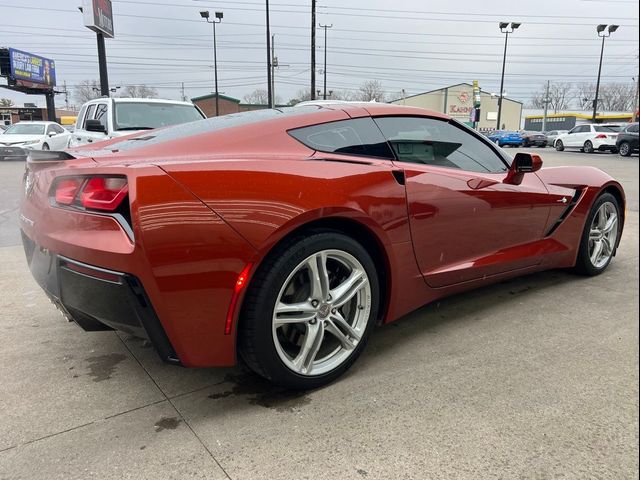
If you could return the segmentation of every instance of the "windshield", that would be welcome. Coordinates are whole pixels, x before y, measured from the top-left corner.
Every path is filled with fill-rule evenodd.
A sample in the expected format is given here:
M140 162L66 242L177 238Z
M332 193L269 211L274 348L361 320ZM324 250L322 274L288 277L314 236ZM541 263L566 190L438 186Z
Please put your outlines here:
M23 124L19 123L11 126L3 133L7 134L28 135L40 135L44 134L44 130L45 126L41 124Z
M596 132L618 132L621 130L620 126L616 125L598 125L594 127Z
M150 129L191 122L204 119L195 106L191 105L171 104L167 103L119 102L115 104L114 127L117 130L127 130Z

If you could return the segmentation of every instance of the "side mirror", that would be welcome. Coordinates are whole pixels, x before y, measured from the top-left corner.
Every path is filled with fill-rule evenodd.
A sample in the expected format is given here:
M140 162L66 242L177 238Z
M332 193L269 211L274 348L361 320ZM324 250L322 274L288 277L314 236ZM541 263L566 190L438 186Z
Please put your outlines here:
M56 132L49 132L47 135L50 137L52 137L56 135Z
M538 171L542 168L543 162L539 155L525 152L520 152L515 155L512 163L506 178L505 179L505 183L517 185L521 184L524 174Z
M95 132L106 133L106 129L104 125L99 121L101 120L92 119L88 119L85 125L85 129L88 131Z

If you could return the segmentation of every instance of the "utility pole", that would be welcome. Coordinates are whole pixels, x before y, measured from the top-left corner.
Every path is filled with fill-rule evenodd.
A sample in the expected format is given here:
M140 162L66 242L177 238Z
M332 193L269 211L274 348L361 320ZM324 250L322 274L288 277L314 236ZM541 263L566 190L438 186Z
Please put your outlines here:
M69 108L69 102L67 85L65 80L63 83L64 88L65 102L65 109L68 110Z
M323 99L326 100L327 98L327 29L332 28L332 24L320 24L319 26L324 29L324 69L323 73L324 77L323 82Z
M274 108L272 85L271 48L270 20L269 19L269 0L265 0L266 2L266 26L267 48L267 72L268 104L269 108Z
M548 107L550 102L549 94L550 86L550 80L547 80L546 89L545 88L544 106L544 110L542 126L542 132L546 131L546 127L548 111Z
M182 101L186 101L186 97L185 92L184 82L181 82L181 97Z
M638 123L638 115L640 108L640 75L638 75L636 79L637 81L635 99L635 106L633 116L634 121Z
M311 100L315 100L316 96L315 89L316 91L316 0L312 0L311 23L311 83L310 92Z
M275 57L275 36L276 35L272 34L271 39L271 89L273 100L273 106L270 107L275 108L275 69L278 65L277 57Z

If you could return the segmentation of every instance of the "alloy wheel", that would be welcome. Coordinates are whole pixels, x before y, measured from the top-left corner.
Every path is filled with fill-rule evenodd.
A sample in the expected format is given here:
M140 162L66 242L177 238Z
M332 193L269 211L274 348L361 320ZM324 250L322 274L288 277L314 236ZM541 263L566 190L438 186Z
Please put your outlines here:
M273 340L279 357L289 369L300 375L313 376L329 372L343 364L350 356L359 343L370 320L371 306L371 288L368 276L362 264L352 255L344 251L331 249L315 253L301 262L286 279L278 295L272 315L272 328Z
M628 143L627 142L623 142L620 146L619 153L623 156L629 156L630 152L630 147Z
M593 219L590 229L589 236L589 255L592 265L596 268L600 269L607 265L613 255L618 235L618 217L617 210L614 204L610 202L605 202L599 208Z

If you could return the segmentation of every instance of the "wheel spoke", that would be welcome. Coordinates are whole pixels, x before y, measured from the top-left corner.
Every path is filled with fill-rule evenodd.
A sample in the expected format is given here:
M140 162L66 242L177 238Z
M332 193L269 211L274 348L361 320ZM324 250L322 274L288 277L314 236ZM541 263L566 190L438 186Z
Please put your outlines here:
M591 261L593 265L597 266L601 255L603 250L603 241L599 240L595 242L593 250L590 256Z
M593 228L590 230L589 239L593 241L597 241L600 237L601 236L601 232L600 230L596 228Z
M275 306L274 324L277 326L281 326L286 324L299 323L303 323L315 317L317 313L316 308L312 306L310 302L304 302L289 304L280 302Z
M340 312L336 311L336 312L331 314L328 320L332 326L339 329L340 333L344 335L344 331L357 345L361 338L360 334L348 323ZM327 326L327 331L330 331L328 327Z
M319 300L326 300L329 292L329 276L326 263L327 263L327 255L324 251L319 253L310 258L307 264L310 273L311 287L311 298Z
M343 333L331 320L327 320L325 327L326 331L330 333L341 343L342 347L348 350L352 350L356 347L357 343L356 341L352 340Z
M310 373L313 368L313 363L323 341L324 337L324 327L323 322L317 322L314 324L308 324L306 333L299 353L293 361L293 366L298 372L306 374Z
M369 282L364 271L358 269L354 269L349 277L343 282L331 291L332 301L332 305L336 308L338 308L350 301L359 290Z
M599 209L598 214L598 220L597 225L601 231L602 230L603 230L606 224L607 220L606 214L606 210L605 206L603 206Z
M617 215L613 214L615 215L611 215L607 221L603 229L602 230L603 234L607 234L611 232L617 225L618 219L617 220Z
M602 252L602 256L606 257L610 256L612 254L612 250L611 245L608 238L603 236L602 241L603 247Z

